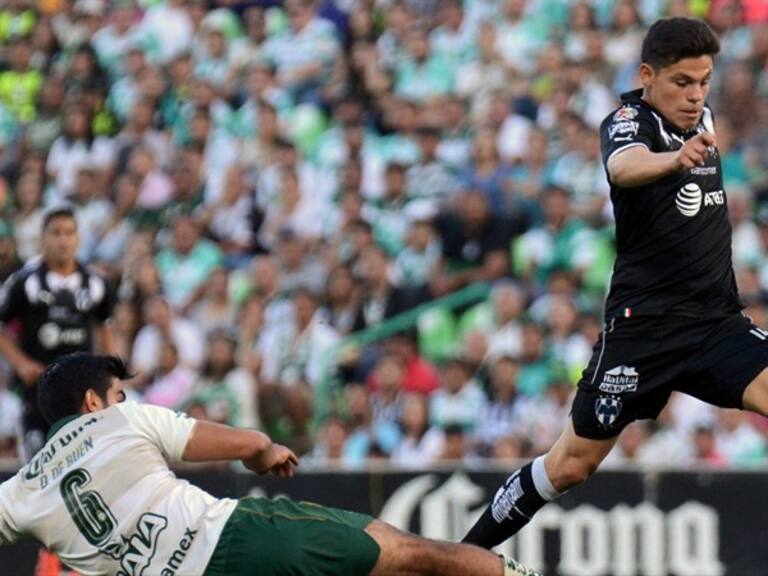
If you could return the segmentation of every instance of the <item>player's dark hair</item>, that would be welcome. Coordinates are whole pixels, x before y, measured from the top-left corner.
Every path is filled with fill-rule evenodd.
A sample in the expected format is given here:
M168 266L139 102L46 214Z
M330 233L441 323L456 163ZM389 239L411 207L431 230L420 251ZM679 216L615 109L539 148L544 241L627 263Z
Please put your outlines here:
M74 209L70 206L60 206L47 211L44 216L42 226L42 231L44 232L52 221L58 218L69 218L76 221Z
M83 352L78 352L61 357L48 366L39 379L37 385L37 399L40 410L49 423L53 423L62 418L80 413L87 390L92 389L106 403L107 392L112 385L112 377L125 380L133 376L124 360L116 356L96 355Z
M656 70L670 66L685 58L696 58L702 56L714 56L720 52L720 43L715 33L704 21L690 18L676 17L656 21L649 29L643 42L641 54L641 61Z

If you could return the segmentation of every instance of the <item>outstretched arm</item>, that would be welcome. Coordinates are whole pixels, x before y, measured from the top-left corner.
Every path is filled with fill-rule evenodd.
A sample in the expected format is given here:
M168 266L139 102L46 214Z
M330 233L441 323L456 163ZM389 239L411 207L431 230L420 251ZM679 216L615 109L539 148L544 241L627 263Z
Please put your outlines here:
M616 185L622 187L636 187L654 182L675 171L692 168L704 164L716 145L716 141L714 135L707 133L701 133L686 142L682 148L676 151L660 153L651 152L644 146L632 146L611 156L607 164L607 170L611 181Z
M247 468L259 474L271 473L278 476L293 477L293 467L298 465L298 458L291 450L284 446L273 443L268 436L258 431L241 429L205 421L196 421L182 455L182 460L192 462L231 460L241 460Z

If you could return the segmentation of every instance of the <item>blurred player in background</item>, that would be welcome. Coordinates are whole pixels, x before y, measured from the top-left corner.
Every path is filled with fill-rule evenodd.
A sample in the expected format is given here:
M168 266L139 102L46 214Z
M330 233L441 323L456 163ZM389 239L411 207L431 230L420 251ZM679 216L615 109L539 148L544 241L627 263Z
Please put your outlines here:
M62 355L78 351L92 351L96 342L101 351L111 353L113 349L111 332L107 322L112 312L114 298L103 278L76 259L79 243L77 220L71 208L65 206L51 209L43 219L41 244L42 256L29 262L6 281L0 294L0 354L10 363L15 375L13 384L23 401L21 458L26 461L42 448L49 426L37 405L36 382L46 365ZM48 572L57 573L58 560L42 550L37 567L50 566Z

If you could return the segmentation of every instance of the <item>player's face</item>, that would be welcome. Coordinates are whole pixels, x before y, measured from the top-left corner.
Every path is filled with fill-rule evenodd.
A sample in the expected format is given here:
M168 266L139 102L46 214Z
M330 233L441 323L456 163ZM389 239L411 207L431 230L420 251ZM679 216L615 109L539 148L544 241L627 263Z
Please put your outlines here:
M669 121L682 130L692 130L699 122L705 102L710 90L710 82L713 70L713 60L711 56L705 55L699 57L683 59L667 67L656 70L646 64L641 65L640 76L644 89L644 97Z
M95 390L91 389L86 391L84 402L84 412L90 413L106 409L114 405L126 400L126 395L124 389L123 382L116 378L112 378L112 383L106 394L106 402Z
M69 217L59 217L53 219L44 230L42 240L44 258L48 261L60 264L74 261L78 246L78 239L77 226L75 220Z
M113 383L111 387L107 390L107 402L105 407L109 407L115 404L123 402L126 400L126 394L125 394L123 381L113 377Z

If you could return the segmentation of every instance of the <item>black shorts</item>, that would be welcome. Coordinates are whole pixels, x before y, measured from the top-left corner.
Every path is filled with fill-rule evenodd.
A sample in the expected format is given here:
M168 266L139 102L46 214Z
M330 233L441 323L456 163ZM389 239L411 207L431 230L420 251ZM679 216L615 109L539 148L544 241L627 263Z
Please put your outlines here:
M748 318L738 313L724 318L712 319L696 319L677 317L646 317L614 318L608 322L594 347L591 359L579 383L572 409L572 420L577 436L594 439L607 439L618 435L625 426L638 419L656 418L667 402L672 391L677 390L719 407L742 408L742 397L745 389L768 364L768 333L754 325Z
M50 425L42 414L37 402L37 386L27 386L20 381L16 376L14 379L14 388L21 393L23 406L22 421L21 456L23 461L28 461L44 446L47 433L50 428Z

